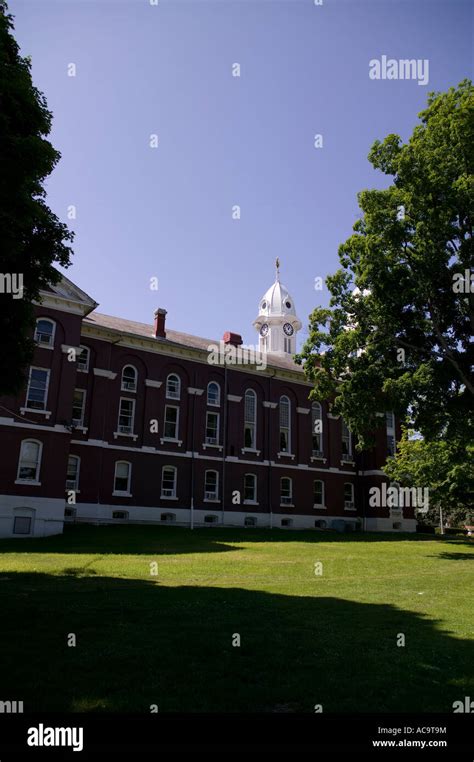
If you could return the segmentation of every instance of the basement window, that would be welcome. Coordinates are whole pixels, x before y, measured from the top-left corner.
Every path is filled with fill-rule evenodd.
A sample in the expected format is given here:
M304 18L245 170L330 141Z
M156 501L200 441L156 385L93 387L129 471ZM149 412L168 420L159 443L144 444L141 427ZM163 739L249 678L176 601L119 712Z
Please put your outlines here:
M14 523L13 534L20 534L25 535L30 534L31 530L31 517L22 517L18 516L14 518Z
M218 522L218 516L214 515L206 515L204 518L204 522L209 524Z
M255 517L250 516L246 516L244 520L244 526L248 527L252 527L257 526L257 518Z
M167 522L175 521L176 519L176 515L173 513L162 513L161 516L161 521L169 521Z
M127 520L129 515L128 512L122 511L114 511L112 515L113 520L114 519L121 520Z
M286 518L281 520L281 526L284 527L291 527L293 523L292 519Z

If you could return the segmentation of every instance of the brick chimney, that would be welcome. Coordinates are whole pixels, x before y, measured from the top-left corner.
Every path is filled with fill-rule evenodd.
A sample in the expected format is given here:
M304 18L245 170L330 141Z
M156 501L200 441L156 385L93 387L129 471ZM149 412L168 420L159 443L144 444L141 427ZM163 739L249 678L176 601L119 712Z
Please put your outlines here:
M236 346L236 347L242 345L243 341L240 335L232 332L226 331L223 336L223 342L226 344L230 344Z
M153 334L156 338L161 337L166 338L165 325L167 311L162 308L158 308L154 314L154 330Z

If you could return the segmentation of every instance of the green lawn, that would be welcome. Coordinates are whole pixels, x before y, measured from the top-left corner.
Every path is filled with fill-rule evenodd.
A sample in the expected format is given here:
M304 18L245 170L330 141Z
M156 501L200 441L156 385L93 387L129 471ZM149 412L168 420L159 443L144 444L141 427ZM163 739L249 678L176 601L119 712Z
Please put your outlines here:
M39 710L148 712L153 703L162 711L312 712L321 703L324 712L452 711L452 702L474 694L473 591L474 543L466 539L407 535L352 535L274 530L189 529L145 526L68 527L65 535L51 538L0 541L0 700L24 700L25 712ZM67 647L68 633L76 634L77 647ZM150 562L158 563L158 576L150 575ZM241 647L231 645L234 633L240 634ZM399 633L405 635L405 647L396 646ZM316 562L322 562L322 575L315 575Z

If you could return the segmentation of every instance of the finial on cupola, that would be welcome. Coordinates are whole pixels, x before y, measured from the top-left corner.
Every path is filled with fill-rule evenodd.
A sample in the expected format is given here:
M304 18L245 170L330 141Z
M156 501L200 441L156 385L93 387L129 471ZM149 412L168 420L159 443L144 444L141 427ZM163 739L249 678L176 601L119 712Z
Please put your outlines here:
M279 275L280 261L278 257L277 257L275 261L276 271L276 281L279 281Z

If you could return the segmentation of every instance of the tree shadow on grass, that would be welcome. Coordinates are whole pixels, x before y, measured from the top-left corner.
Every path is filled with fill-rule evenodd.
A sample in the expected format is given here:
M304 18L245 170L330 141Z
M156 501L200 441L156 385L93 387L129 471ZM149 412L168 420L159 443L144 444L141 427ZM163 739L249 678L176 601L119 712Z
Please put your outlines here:
M154 581L93 576L62 576L14 573L2 582L2 625L0 629L0 680L2 700L23 700L25 712L44 711L149 712L151 704L157 704L160 712L276 712L313 712L315 704L322 704L324 712L451 712L453 702L473 695L474 643L449 636L435 621L390 605L367 604L329 597L298 597L232 588L192 587L165 587ZM75 648L67 645L72 633L76 639ZM405 637L405 647L396 646L402 633ZM239 635L240 647L232 646Z
M468 541L438 538L433 535L378 533L352 533L341 534L330 531L228 528L199 528L192 530L182 527L147 525L98 525L65 525L64 534L41 538L17 538L0 540L0 553L42 553L79 554L174 555L194 553L227 552L238 549L228 543L276 542L349 543L359 542L372 543L409 541L416 542L448 542L462 544Z

